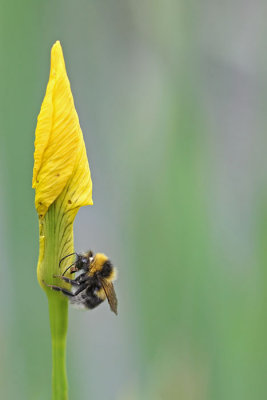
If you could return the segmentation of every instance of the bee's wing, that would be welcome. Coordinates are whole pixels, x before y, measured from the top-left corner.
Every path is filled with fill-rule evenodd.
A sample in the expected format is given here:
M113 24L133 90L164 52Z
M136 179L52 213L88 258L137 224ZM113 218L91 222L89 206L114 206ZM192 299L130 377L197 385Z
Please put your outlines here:
M107 298L111 309L117 316L117 305L118 303L116 295L113 284L105 279L104 278L100 278L101 283Z

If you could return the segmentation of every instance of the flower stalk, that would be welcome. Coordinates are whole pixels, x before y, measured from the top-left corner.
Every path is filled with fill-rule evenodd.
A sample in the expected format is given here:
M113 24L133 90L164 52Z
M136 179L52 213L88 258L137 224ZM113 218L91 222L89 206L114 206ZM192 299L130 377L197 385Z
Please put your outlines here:
M35 204L39 217L39 257L37 269L37 275L39 283L44 290L48 298L52 344L52 400L67 400L68 394L66 367L66 342L68 319L68 300L60 293L54 291L46 285L52 284L69 287L53 275L61 275L71 260L66 259L58 266L61 259L74 251L73 238L73 223L80 206L92 204L92 182L84 142L67 75L61 46L58 40L51 49L51 69L45 97L38 118L36 130L33 177L33 186L35 190Z
M68 391L66 367L66 342L68 322L68 302L67 298L53 291L46 286L44 288L48 297L50 325L52 344L52 400L60 399L64 400L68 398ZM51 205L40 225L42 233L40 238L41 242L45 236L46 240L46 244L42 260L37 270L39 283L56 283L52 276L59 273L59 262L62 252L62 247L66 247L67 252L73 252L72 222L63 221L63 226L69 226L61 240L60 235L61 231L58 222L66 216L60 214L58 205L61 204L60 197L56 202Z

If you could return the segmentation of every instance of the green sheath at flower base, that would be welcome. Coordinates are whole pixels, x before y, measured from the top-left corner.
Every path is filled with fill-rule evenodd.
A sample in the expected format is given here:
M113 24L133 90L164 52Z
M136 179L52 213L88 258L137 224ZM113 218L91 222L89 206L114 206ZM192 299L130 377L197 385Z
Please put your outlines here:
M59 271L59 262L64 256L73 252L73 223L80 206L92 205L92 182L84 142L67 75L61 46L58 40L51 49L51 65L49 81L38 119L35 135L35 146L33 176L32 184L35 189L35 206L39 216L39 257L37 269L38 281L48 296L52 342L53 369L52 376L53 400L60 400L67 399L67 385L65 361L65 350L66 344L68 301L63 295L50 289L46 284L59 284L63 286L62 282L52 277L63 271L70 260L63 260Z

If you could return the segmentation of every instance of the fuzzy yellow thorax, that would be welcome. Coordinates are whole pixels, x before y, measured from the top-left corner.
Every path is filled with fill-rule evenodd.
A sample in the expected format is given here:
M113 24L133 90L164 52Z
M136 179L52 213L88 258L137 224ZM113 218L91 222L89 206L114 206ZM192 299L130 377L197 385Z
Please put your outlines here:
M101 253L96 253L92 262L90 266L90 271L89 275L93 275L96 272L101 271L102 268L104 263L108 260L108 258L105 254Z

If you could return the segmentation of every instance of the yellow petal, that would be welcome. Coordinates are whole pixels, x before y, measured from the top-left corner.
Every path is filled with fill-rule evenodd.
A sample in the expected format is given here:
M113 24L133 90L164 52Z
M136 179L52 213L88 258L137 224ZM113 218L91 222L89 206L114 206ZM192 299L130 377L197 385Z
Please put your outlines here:
M66 197L68 210L85 205L93 204L92 199L92 184L88 162L83 137L74 103L69 81L67 76L62 49L59 40L52 46L51 57L51 64L50 75L45 96L38 119L35 135L35 147L33 177L32 186L36 189L35 196L35 206L40 217L43 218L47 211L49 206L57 199L67 185Z

